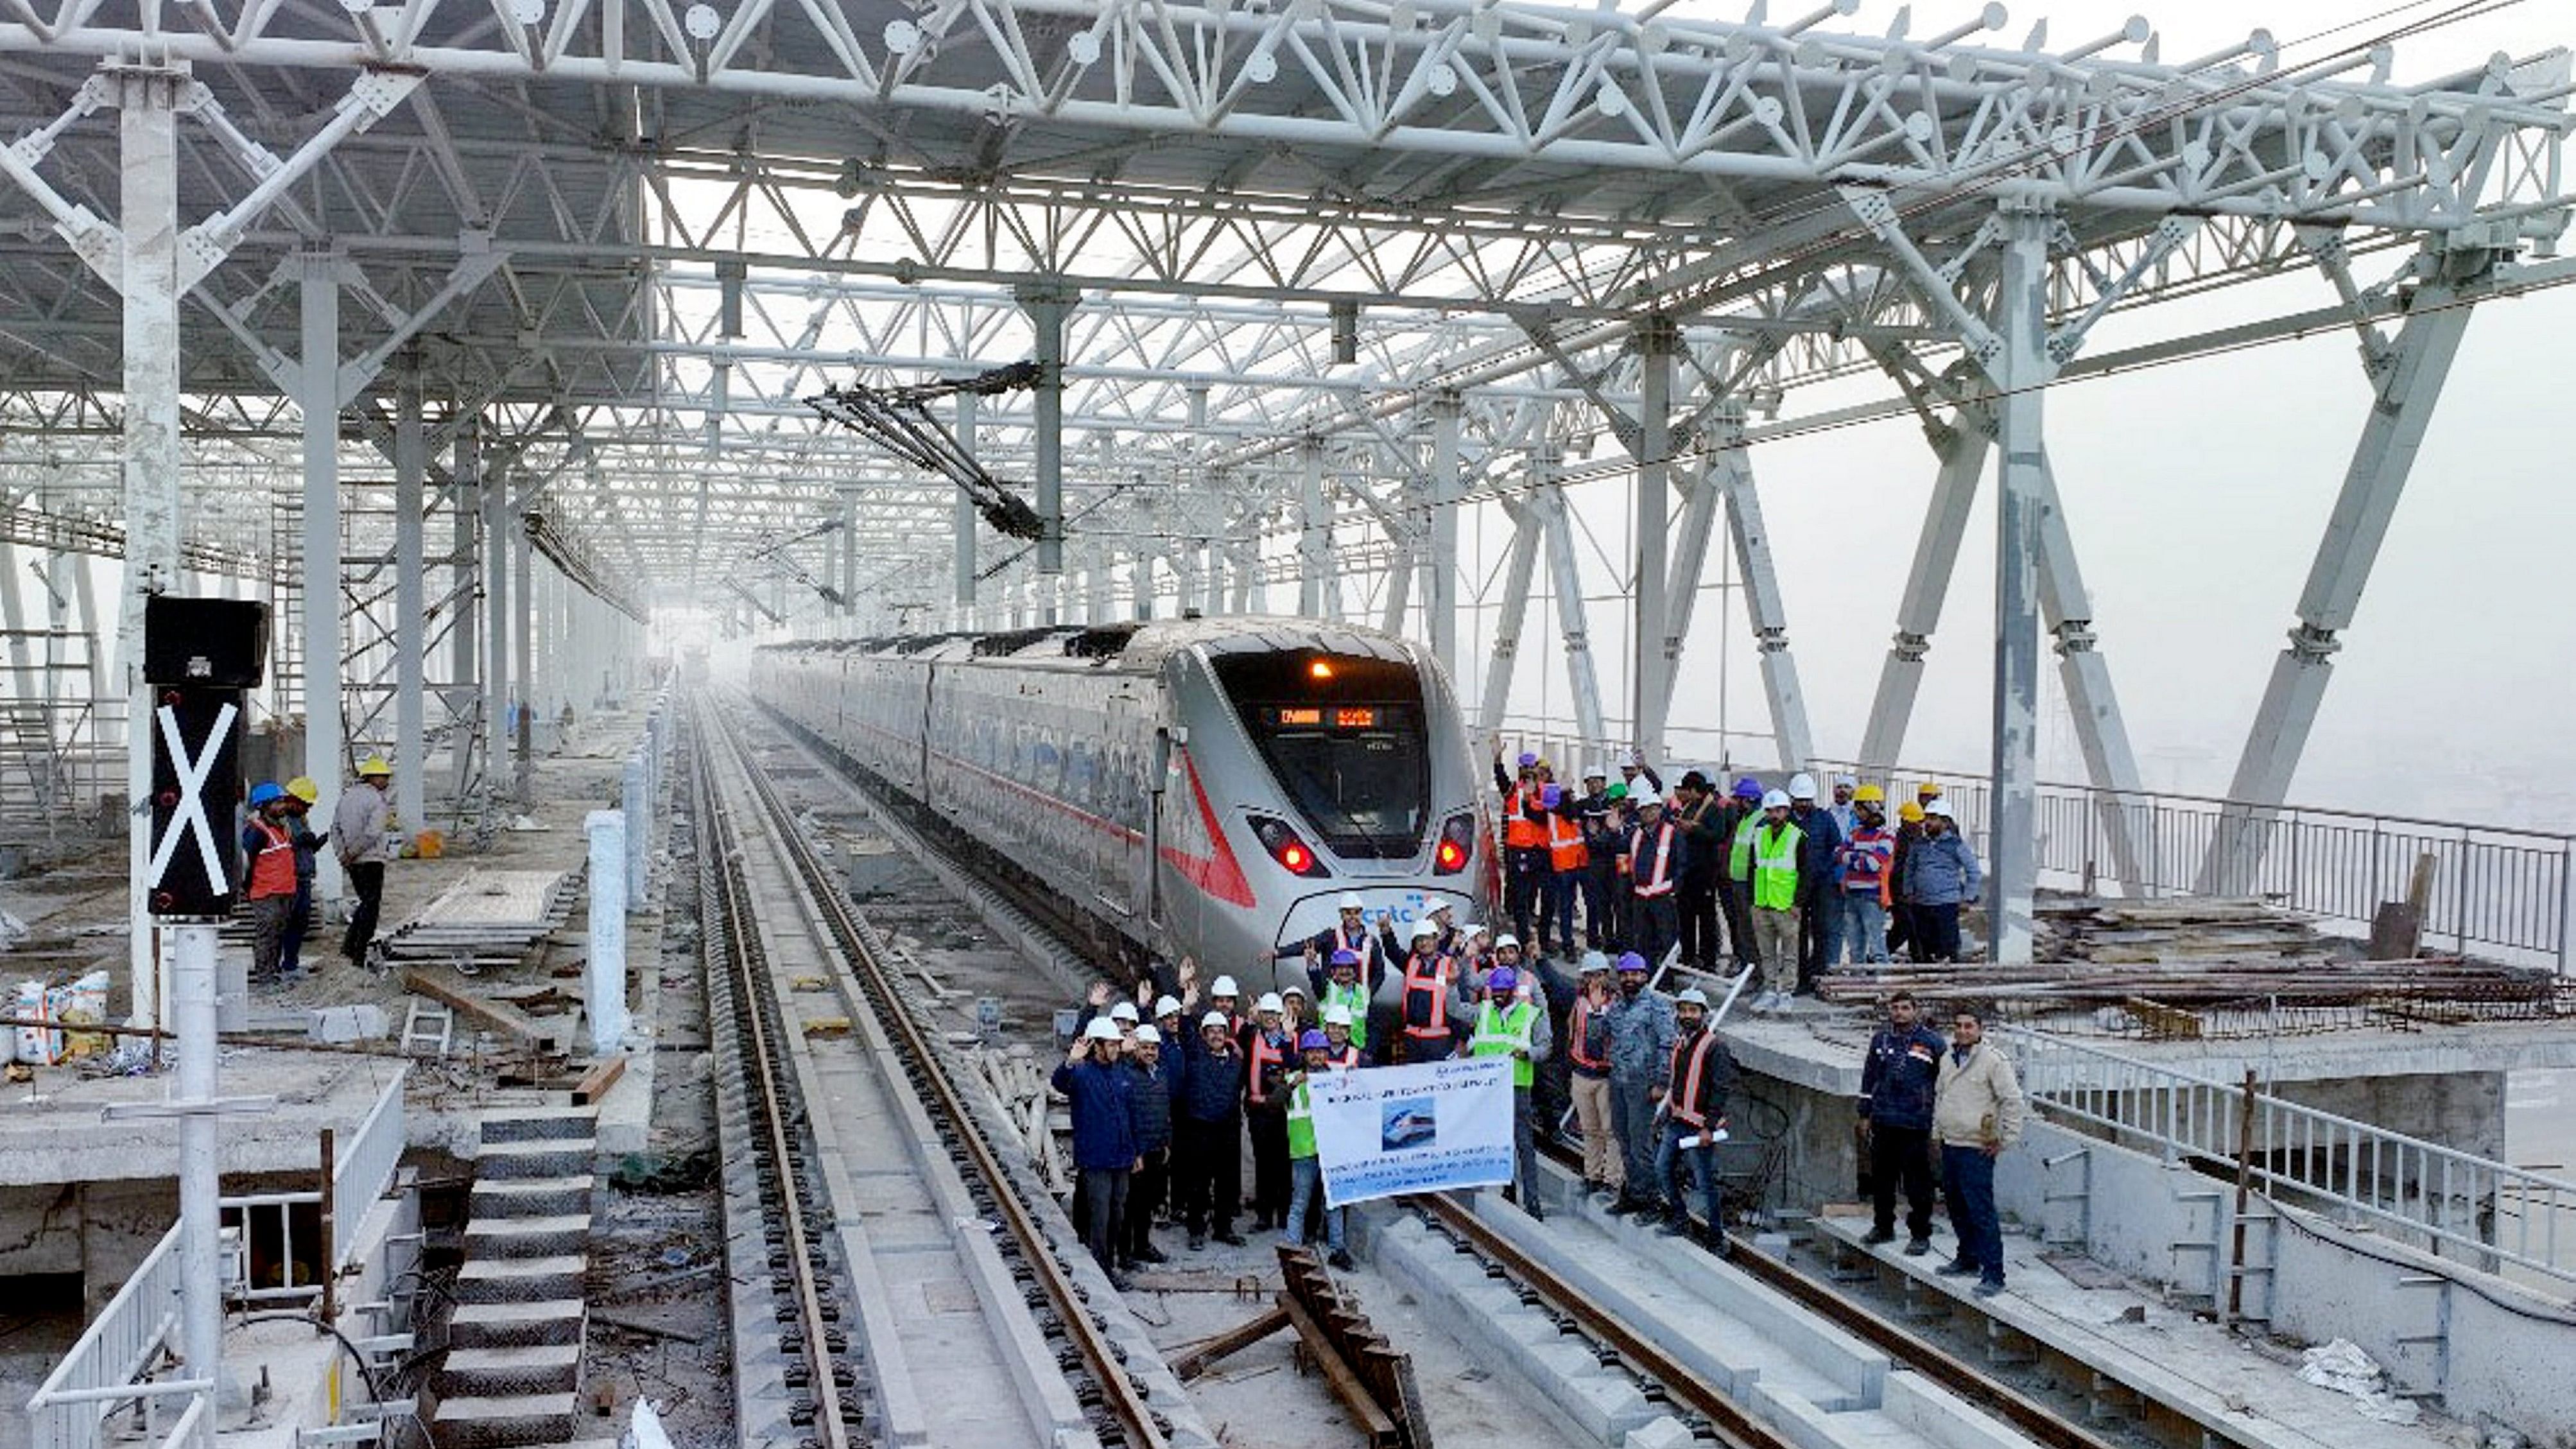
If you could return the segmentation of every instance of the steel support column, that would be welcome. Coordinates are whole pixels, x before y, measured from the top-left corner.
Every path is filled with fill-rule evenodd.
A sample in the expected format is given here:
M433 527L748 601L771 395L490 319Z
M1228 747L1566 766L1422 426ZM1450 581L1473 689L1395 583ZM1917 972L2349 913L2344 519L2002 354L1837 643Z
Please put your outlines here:
M416 831L426 822L425 735L426 636L425 487L427 457L423 418L423 389L418 356L408 355L398 370L395 403L395 571L396 619L393 643L396 655L394 794L396 815L405 830Z
M2109 669L2091 627L2093 611L2050 464L2044 461L2040 473L2042 519L2039 532L2038 584L2043 621L2054 643L2066 704L2095 794L2095 810L2106 844L2111 873L2130 897L2143 895L2151 883L2140 820L2131 818L2143 805L2140 776Z
M1458 511L1463 492L1460 468L1460 428L1464 408L1462 395L1453 390L1442 390L1431 401L1432 436L1428 544L1418 561L1422 571L1422 595L1428 640L1434 656L1455 676L1457 669L1457 601ZM1400 609L1390 608L1390 614L1400 617Z
M1505 500L1503 506L1515 524L1504 566L1503 593L1482 690L1477 737L1479 752L1499 734L1505 715L1522 637L1539 548L1547 531L1541 513L1530 503ZM1543 473L1544 465L1533 460L1532 473Z
M1954 410L1950 421L1932 432L1931 443L1940 463L1898 609L1896 631L1876 689L1861 748L1861 763L1866 774L1881 775L1895 767L1920 687L1930 639L1937 627L1993 438L1994 414L1984 405L1970 405Z
M1638 324L1633 338L1640 355L1639 405L1633 452L1636 465L1634 611L1630 676L1634 746L1651 760L1664 759L1664 731L1674 660L1668 653L1668 524L1670 500L1671 418L1674 360L1681 347L1679 328L1672 318L1656 315ZM1560 568L1571 567L1570 548L1554 550L1568 556ZM1576 659L1569 643L1569 669ZM1587 736L1597 732L1587 724Z
M344 661L341 598L341 521L338 479L339 379L339 257L316 250L300 257L301 351L297 401L301 415L303 509L302 526L303 685L305 722L305 769L323 800L336 800L342 787L345 748L341 686ZM336 914L343 880L335 851L318 852L314 890L317 913Z
M2415 290L2406 320L2393 344L2371 340L2362 351L2374 399L2301 594L2288 647L2278 656L2227 793L2232 809L2202 867L2197 889L2206 894L2252 890L2259 880L2271 812L2284 801L2332 676L2332 658L2354 617L2471 317L2474 295L2464 299L2462 283L2443 272ZM2482 264L2469 277L2484 280Z
M484 727L480 715L467 715L465 703L480 699L479 683L482 673L479 638L485 586L480 574L478 521L483 490L483 459L477 421L467 418L455 433L450 473L451 547L448 564L454 584L455 618L449 632L450 676L445 694L452 722L448 735L455 794L461 798L468 784Z
M1339 618L1338 589L1330 571L1330 514L1324 486L1324 449L1321 437L1309 436L1299 443L1301 532L1298 545L1299 615L1308 618Z
M117 650L127 704L127 799L129 810L129 966L133 1019L140 1025L159 1026L161 997L156 925L146 906L151 819L145 804L151 792L153 712L142 673L144 601L178 583L180 438L179 239L175 114L188 77L184 68L109 68L119 105L120 268L123 308L122 369L125 555ZM213 1344L198 1341L199 1324L192 1306L187 1340L190 1368L211 1367Z
M511 619L509 577L510 475L516 465L502 464L486 474L480 492L481 556L483 586L484 642L482 685L483 733L486 781L497 790L502 767L510 752L509 705L512 694L509 649Z
M1072 294L1046 286L1023 286L1016 297L1029 317L1035 334L1034 356L1040 374L1034 391L1035 508L1043 526L1036 550L1036 571L1047 594L1040 602L1042 625L1056 623L1057 596L1062 584L1065 531L1062 495L1062 429L1064 325L1076 299Z
M2055 219L2046 209L2007 201L2002 208L2006 231L1993 330L1999 343L1989 368L1997 389L1998 441L1995 631L1990 824L1985 892L1989 959L1998 963L2027 962L2033 951L2036 854L2036 752L2039 685L2039 553L2046 493L2043 415L2046 385L2055 372L2047 338L2047 250Z
M1664 681L1667 719L1677 687L1678 662L1685 647L1702 584L1708 548L1721 502L1721 491L1706 468L1683 486L1683 505L1678 536L1673 540L1671 573L1668 578L1668 601L1666 634L1676 665Z
M1772 723L1779 766L1787 770L1803 769L1813 757L1812 735L1795 662L1787 637L1785 607L1748 457L1737 428L1731 445L1712 455L1708 481L1723 497L1750 626L1756 642L1763 687Z
M520 506L515 500L505 513L505 531L511 580L509 595L512 697L511 723L515 797L522 803L533 803L533 712L535 700L533 645L534 592L532 550Z
M1608 738L1594 652L1589 645L1588 610L1584 597L1569 507L1561 486L1552 483L1535 494L1530 506L1538 511L1545 529L1555 605L1578 732L1587 741Z

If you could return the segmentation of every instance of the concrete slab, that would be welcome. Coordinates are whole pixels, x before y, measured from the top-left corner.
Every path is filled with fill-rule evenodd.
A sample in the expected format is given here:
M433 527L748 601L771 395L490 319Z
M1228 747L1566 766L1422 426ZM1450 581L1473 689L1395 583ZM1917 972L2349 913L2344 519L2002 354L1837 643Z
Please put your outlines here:
M103 1113L110 1104L158 1103L168 1096L170 1077L81 1077L68 1068L43 1068L29 1087L0 1095L0 1186L167 1179L178 1156L178 1124L173 1118L107 1120ZM320 1132L328 1127L350 1142L401 1064L393 1058L259 1046L224 1050L218 1089L223 1096L274 1096L275 1110L226 1118L221 1132L222 1168L228 1174L318 1170Z

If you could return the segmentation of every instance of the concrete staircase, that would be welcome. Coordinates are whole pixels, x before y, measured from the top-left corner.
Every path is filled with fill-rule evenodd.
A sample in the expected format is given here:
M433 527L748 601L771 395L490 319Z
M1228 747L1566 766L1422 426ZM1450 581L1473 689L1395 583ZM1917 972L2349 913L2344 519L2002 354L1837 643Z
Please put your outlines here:
M594 1190L595 1113L590 1109L530 1108L486 1117L480 1125L477 1172L449 1332L450 1349L435 1382L439 1402L431 1430L438 1449L497 1449L502 1446L562 1444L574 1437L584 1323L584 1283Z

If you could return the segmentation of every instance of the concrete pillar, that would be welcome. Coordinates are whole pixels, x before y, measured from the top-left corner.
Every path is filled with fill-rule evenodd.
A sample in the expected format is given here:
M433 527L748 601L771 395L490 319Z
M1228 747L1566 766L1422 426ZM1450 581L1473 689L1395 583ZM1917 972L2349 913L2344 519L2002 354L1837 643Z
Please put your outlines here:
M456 613L449 637L451 655L448 697L452 727L448 734L456 792L461 795L470 780L469 768L477 748L479 731L465 728L471 721L463 712L482 673L479 638L482 609L478 521L482 488L482 454L477 421L468 418L456 433L452 457L451 553L449 563Z
M2047 352L2047 247L2054 220L2045 209L2005 205L2008 234L2002 260L1995 330L2003 345L1992 369L1998 394L1997 561L1990 830L1987 855L1988 958L1998 963L2027 962L2033 950L2036 847L2036 746L2040 664L2038 562L2045 493L2044 386L2054 370Z
M620 1049L628 1032L625 945L629 905L625 862L628 850L625 813L618 810L593 810L585 818L589 866L587 957L584 970L585 1002L593 1055L604 1057Z
M404 358L397 372L395 434L395 567L396 623L393 642L396 672L394 809L404 831L415 832L426 822L425 727L426 662L425 487L427 457L419 358L412 353Z
M216 1105L218 1086L217 926L209 923L176 926L173 931L172 1002L178 1057L173 1105L188 1109L180 1119L180 1248L183 1270L181 1321L187 1372L193 1377L219 1382L222 1308L219 1277L220 1159Z
M144 600L175 585L178 569L180 461L179 228L174 124L177 98L189 79L184 67L108 67L119 110L120 274L122 293L123 502L126 564L118 629L118 653L127 703L127 800L138 807L129 811L129 969L133 1019L138 1025L157 1026L162 1016L155 927L146 905L151 821L139 804L151 794L153 716L142 672ZM211 1369L219 1329L219 1305L190 1303L185 1335L191 1369ZM212 1275L212 1197L200 1201L208 1282ZM209 998L205 1032L213 1031ZM211 1092L211 1054L205 1064Z
M621 785L621 805L638 823L637 828L624 833L626 899L629 909L640 909L649 885L649 853L650 823L653 818L648 750L641 747L626 760Z

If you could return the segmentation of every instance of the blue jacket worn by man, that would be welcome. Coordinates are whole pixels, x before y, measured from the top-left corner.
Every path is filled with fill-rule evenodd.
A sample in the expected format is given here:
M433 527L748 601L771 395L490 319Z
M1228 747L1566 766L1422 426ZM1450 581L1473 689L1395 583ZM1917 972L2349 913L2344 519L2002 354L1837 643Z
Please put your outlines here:
M1980 897L1981 875L1973 850L1955 829L1917 839L1908 852L1905 881L1906 899L1922 905L1972 904Z
M1123 1064L1088 1061L1058 1066L1050 1081L1070 1101L1075 1166L1084 1170L1123 1170L1132 1166L1139 1154L1132 1096L1134 1076Z
M1193 1121L1205 1123L1225 1122L1240 1112L1245 1082L1245 1059L1239 1051L1229 1051L1221 1056L1212 1053L1196 1033L1186 1039L1182 1089L1173 1099L1174 1110Z
M1931 1128L1940 1056L1947 1045L1938 1034L1919 1024L1903 1031L1882 1025L1869 1044L1859 1095L1862 1116L1875 1125L1924 1130Z
M1173 1088L1179 1078L1166 1073L1161 1061L1150 1071L1132 1057L1122 1065L1129 1077L1130 1117L1137 1155L1143 1156L1157 1151L1170 1144L1172 1134Z
M1632 997L1621 995L1608 1008L1608 1051L1614 1081L1660 1086L1667 1072L1671 1050L1679 1030L1671 998L1647 986Z
M1831 894L1831 888L1840 882L1835 859L1844 839L1829 811L1811 807L1803 813L1792 811L1791 822L1802 831L1798 891L1801 904L1820 893Z

